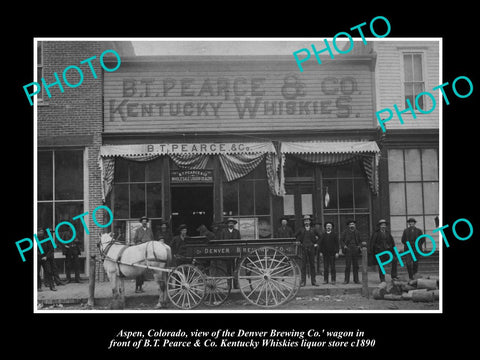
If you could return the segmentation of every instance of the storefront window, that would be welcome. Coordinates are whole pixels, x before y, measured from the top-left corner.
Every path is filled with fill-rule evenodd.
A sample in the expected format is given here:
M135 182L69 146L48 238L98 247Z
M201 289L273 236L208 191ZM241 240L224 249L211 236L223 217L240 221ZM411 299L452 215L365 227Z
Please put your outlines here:
M74 225L83 255L85 250L84 243L84 228L80 221L72 221L73 218L83 213L84 209L83 158L83 150L65 150L39 150L37 158L37 221L38 226L50 229L52 234L56 240L55 229L57 224L63 221L68 221ZM61 259L57 259L57 265L60 273L64 273L64 261ZM56 254L61 254L63 250L62 242L56 241L57 246L55 250ZM81 260L81 271L84 272L84 259ZM59 233L65 230L66 226L63 228L59 226Z
M390 196L390 212L391 232L398 246L401 244L401 238L403 231L406 227L406 220L410 217L414 217L418 223L415 225L425 233L431 234L431 231L436 228L435 219L439 212L439 185L438 162L438 149L389 149L388 154L389 188Z
M339 232L344 230L349 219L354 219L357 223L357 228L364 237L365 241L370 231L370 192L365 175L362 173L359 162L355 162L347 165L323 167L321 170L322 176L322 186L323 192L322 196L323 208L323 222L332 221Z
M158 158L147 162L137 161L131 161L123 159L117 159L115 163L114 185L112 195L112 206L114 217L113 229L115 234L121 236L120 241L125 241L129 234L128 233L127 223L136 223L140 217L145 215L150 218L152 229L156 229L159 225L163 212L162 181L162 159Z
M270 194L266 178L265 164L263 162L254 170L244 177L236 181L223 183L223 216L226 218L230 216L244 218L257 218L257 228L256 235L261 238L271 237L272 233L271 224L271 217Z

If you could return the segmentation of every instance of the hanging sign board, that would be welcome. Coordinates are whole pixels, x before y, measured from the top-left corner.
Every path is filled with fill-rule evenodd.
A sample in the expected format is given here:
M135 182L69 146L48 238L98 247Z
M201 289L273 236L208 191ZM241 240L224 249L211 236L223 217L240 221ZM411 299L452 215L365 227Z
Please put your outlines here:
M171 170L170 173L171 179L171 184L197 183L213 183L213 170Z

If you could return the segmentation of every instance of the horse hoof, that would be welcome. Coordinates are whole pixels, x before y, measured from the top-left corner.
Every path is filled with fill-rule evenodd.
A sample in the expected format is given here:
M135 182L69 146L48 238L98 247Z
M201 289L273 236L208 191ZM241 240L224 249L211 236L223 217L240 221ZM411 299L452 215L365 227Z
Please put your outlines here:
M164 306L160 303L157 303L155 307L155 309L162 309L163 307Z

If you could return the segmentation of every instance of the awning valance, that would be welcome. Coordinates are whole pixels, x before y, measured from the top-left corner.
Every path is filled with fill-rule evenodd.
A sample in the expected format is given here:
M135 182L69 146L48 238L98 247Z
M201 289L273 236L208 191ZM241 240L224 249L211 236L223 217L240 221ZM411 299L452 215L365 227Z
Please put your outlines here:
M346 154L375 153L380 153L380 150L375 141L308 141L304 142L281 142L281 152L285 154Z
M372 193L377 194L379 185L377 168L379 163L380 149L375 141L309 141L307 142L282 142L280 147L282 155L289 154L306 162L322 166L335 166L344 165L355 161L359 161L367 180Z
M160 155L168 155L172 154L179 155L208 155L231 154L249 154L275 152L272 142L244 142L228 143L179 143L157 144L141 144L119 145L105 145L100 147L100 157L127 157L131 158Z

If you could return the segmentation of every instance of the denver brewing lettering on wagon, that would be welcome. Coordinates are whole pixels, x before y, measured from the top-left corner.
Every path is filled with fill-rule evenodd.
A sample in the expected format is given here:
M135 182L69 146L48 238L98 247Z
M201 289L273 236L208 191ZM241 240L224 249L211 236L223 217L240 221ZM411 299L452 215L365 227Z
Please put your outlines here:
M118 120L127 121L132 118L193 117L212 116L219 118L226 102L233 102L239 119L247 117L253 119L260 115L335 115L339 118L349 118L353 113L351 95L361 95L360 87L355 77L349 76L336 77L328 75L320 80L320 97L315 94L309 94L305 83L294 75L288 75L283 78L283 84L275 92L275 98L282 99L277 96L282 95L283 100L269 100L267 92L264 86L268 78L262 77L236 77L232 79L220 77L200 79L186 78L177 79L171 78L144 78L140 79L124 78L122 82L122 101L115 98L108 100L108 108L111 122ZM354 117L359 117L360 113L354 113ZM204 101L209 98L213 101Z

